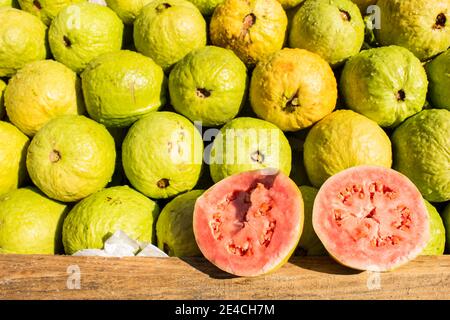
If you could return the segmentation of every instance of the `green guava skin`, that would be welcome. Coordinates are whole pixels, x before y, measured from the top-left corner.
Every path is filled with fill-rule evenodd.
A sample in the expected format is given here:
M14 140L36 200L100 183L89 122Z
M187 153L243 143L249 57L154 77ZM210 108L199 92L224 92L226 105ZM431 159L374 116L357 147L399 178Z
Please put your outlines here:
M122 45L123 31L124 26L119 17L109 8L94 3L82 2L84 3L72 4L62 9L54 19L51 24L49 30L49 42L51 50L55 59L64 64L76 72L81 73L90 61L102 54L114 51L120 50Z
M442 213L441 216L444 223L444 225L446 232L446 246L448 253L450 250L450 202L445 208Z
M426 65L426 69L429 81L429 95L432 105L436 108L441 108L446 109L450 111L450 49L437 57Z
M12 123L28 136L33 136L50 120L62 115L82 115L85 111L81 90L81 84L75 72L58 62L51 60L42 60L28 63L12 77L5 92L5 104L8 117Z
M150 112L156 111L166 103L166 82L164 73L161 67L155 63L152 59L132 51L123 50L104 54L91 61L81 75L83 91L87 110L91 118L108 127L127 127Z
M21 9L34 15L41 19L44 24L48 26L50 25L52 21L59 12L60 10L69 5L75 3L85 2L88 0L18 0Z
M191 2L199 9L203 16L208 17L210 17L213 13L215 9L219 4L223 3L224 0L188 0Z
M13 125L7 122L0 121L0 196L20 187L23 184L27 177L26 162L26 155L29 142L29 138Z
M197 245L193 231L193 213L196 200L203 194L204 190L194 190L178 196L172 200L164 207L159 216L156 225L156 232L158 247L170 256L183 257L201 256L201 252Z
M426 0L378 0L377 5L380 9L381 14L381 18L380 22L382 27L379 29L375 29L375 34L380 44L384 46L393 45L398 45L407 48L417 56L422 62L446 50L450 45L450 2L447 0L436 0L432 1Z
M11 7L20 9L19 4L18 5L17 0L0 0L0 7Z
M143 7L144 7L153 0L106 0L107 6L111 8L120 18L124 24L129 25L133 25L134 21L141 11Z
M421 255L443 255L444 253L445 247L446 233L442 218L439 213L434 206L429 203L429 202L424 199L427 210L429 214L430 226L430 239L427 245L423 251L422 251Z
M0 7L0 21L2 21L0 27L0 77L9 77L13 75L26 64L33 61L43 60L47 57L46 36L46 26L36 17L24 11L7 7Z
M27 169L34 184L48 196L53 199L65 202L73 202L78 201L105 187L111 179L114 170L116 154L114 140L104 126L83 116L65 115L49 121L35 136L28 149L27 160Z
M206 22L200 12L195 5L186 0L155 0L144 7L134 23L134 40L137 51L151 58L166 71L186 55L193 50L206 46L207 40Z
M339 66L350 57L356 55L360 50L364 41L364 35L365 25L360 12L357 6L349 0L307 0L296 13L293 19L289 37L289 41L290 47L295 48L305 49L318 54L334 67Z
M287 17L280 3L276 0L251 0L247 1L235 0L226 0L217 6L211 19L210 26L210 38L212 44L218 46L233 50L240 59L248 66L253 66L259 61L274 53L282 48L284 42L287 25Z
M361 165L375 165L390 168L392 164L392 154L391 143L386 133L373 121L361 115L350 110L340 110L334 112L322 120L311 129L306 139L304 146L304 163L309 178L313 186L319 188L330 177L348 168Z
M5 115L4 97L4 92L6 88L6 84L4 81L0 80L0 121Z
M421 111L426 101L428 82L426 72L420 61L411 52L404 48L396 46L389 46L362 51L347 62L343 70L340 83L341 92L347 106L351 109L373 120L383 127L395 127L411 116Z
M130 129L122 145L122 161L125 173L131 184L140 192L151 198L158 199L169 198L190 190L194 188L201 174L203 155L203 141L199 132L190 121L182 116L172 112L152 112L145 117L137 121Z
M10 192L0 197L0 254L58 254L62 252L61 234L63 222L68 210L67 205L48 198L35 188L22 188Z
M449 148L450 126L450 111L443 109L432 109L425 110L407 120L400 126L396 129L391 138L393 144L394 156L394 169L402 173L412 180L421 192L424 198L431 202L444 202L450 200L450 157Z
M289 176L291 169L291 164L292 152L288 140L280 129L269 122L255 118L241 117L231 121L221 128L212 145L210 152L210 173L212 178L215 183L231 175L247 171L270 168L277 169ZM232 151L228 149L231 147Z
M313 187L307 186L300 186L299 188L301 192L304 204L304 220L303 231L299 243L297 250L299 255L308 256L323 256L327 255L327 251L318 237L313 228L312 219L313 206L315 198L319 190Z
M117 231L121 230L132 239L141 242L152 243L153 225L159 213L159 208L156 202L155 202L127 186L119 186L101 190L80 201L69 213L64 222L62 234L62 239L66 254L71 255L80 250L87 249L102 249L104 245L104 241Z
M213 46L208 46L193 51L184 57L172 70L169 77L169 89L171 102L175 110L183 115L192 121L201 121L203 126L211 127L222 125L236 117L240 110L244 102L246 94L247 72L245 64L230 50Z

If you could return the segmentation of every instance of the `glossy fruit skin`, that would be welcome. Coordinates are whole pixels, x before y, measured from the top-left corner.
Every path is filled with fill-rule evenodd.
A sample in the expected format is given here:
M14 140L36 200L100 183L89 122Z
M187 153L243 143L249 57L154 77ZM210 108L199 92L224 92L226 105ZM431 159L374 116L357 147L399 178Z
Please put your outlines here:
M250 85L250 100L253 111L261 118L274 124L284 131L297 131L309 127L323 118L335 109L337 97L337 86L335 77L329 65L318 55L302 49L294 49L284 48L259 63L253 72Z
M389 46L362 51L347 62L342 73L340 84L341 92L347 106L354 111L364 115L373 120L383 127L395 127L411 116L421 111L425 103L427 92L428 82L426 72L420 61L407 49L397 46Z
M251 0L247 2L239 0L226 0L217 6L211 19L210 26L210 36L212 44L218 46L233 50L240 59L248 66L253 66L259 61L282 48L284 42L287 25L287 17L280 3L275 0Z
M86 108L91 118L108 127L128 127L140 118L151 112L159 110L166 102L166 80L162 68L151 59L136 52L124 50L104 54L91 61L81 75L83 88L83 93L86 103Z
M247 73L246 67L232 51L223 48L212 46L208 46L193 51L183 58L172 70L169 77L169 89L171 102L175 110L185 116L192 121L201 121L203 126L209 127L222 125L236 117L240 110L246 97Z
M26 0L18 0L21 9L34 15L41 19L45 25L49 26L54 18L59 12L63 8L73 3L86 2L88 0Z
M446 238L445 233L446 233L442 218L439 213L434 206L429 203L429 202L424 199L427 210L429 214L430 226L430 239L427 245L423 251L422 251L421 255L442 255L444 254Z
M409 177L419 189L425 199L431 202L444 202L450 200L450 173L448 169L450 166L449 142L450 130L450 111L442 109L425 110L407 120L400 126L396 130L391 137L393 145L394 155L394 168Z
M429 81L429 95L432 105L436 108L441 108L446 109L450 111L450 92L448 88L450 87L450 49L449 49L434 59L426 65L426 69Z
M129 25L133 25L136 18L140 13L144 6L153 1L151 0L106 0L107 5L120 17L124 24Z

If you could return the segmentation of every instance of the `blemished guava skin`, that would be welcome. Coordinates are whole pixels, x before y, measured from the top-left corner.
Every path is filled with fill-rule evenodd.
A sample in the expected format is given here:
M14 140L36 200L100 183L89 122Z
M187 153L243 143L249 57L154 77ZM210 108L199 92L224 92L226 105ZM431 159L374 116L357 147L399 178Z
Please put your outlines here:
M446 50L450 45L450 2L447 0L411 0L407 1L403 0L378 0L377 5L380 10L381 24L381 28L375 30L375 34L380 44L384 46L391 45L398 45L404 47L412 51L422 62Z
M288 140L280 129L269 122L259 119L244 117L240 117L231 121L221 128L219 133L215 139L210 150L210 173L213 180L216 183L225 178L234 174L252 170L271 168L281 170L285 175L289 176L291 169L291 162L292 152Z
M446 232L446 245L447 251L450 251L450 202L445 208L442 213L441 216L444 223L444 225Z
M210 17L213 13L217 5L221 4L224 0L188 0L191 2L199 9L203 16L208 17Z
M346 63L341 76L340 85L341 93L347 106L354 111L364 115L373 120L383 127L395 127L411 116L421 111L426 101L428 82L426 72L419 59L406 49L398 46L391 46L366 50L353 57Z
M439 213L434 206L429 203L429 202L424 199L427 210L429 214L430 226L430 239L427 245L423 251L422 251L421 255L442 255L444 254L446 238L445 234L446 234L445 228L441 217Z
M6 88L6 84L4 81L0 80L0 121L5 115L4 97L4 92Z
M217 6L211 19L210 26L210 38L213 45L219 46L233 50L240 59L248 66L253 66L259 61L263 59L282 48L284 42L287 25L287 17L280 3L276 0L251 0L247 1L237 0L226 0Z
M121 18L124 24L128 25L132 25L144 6L153 1L151 0L106 0L107 5Z
M206 46L207 40L207 34L206 23L200 12L195 5L186 0L155 0L144 7L134 23L134 40L137 51L151 58L165 70L167 70L186 55L193 50Z
M296 49L284 48L259 63L254 70L251 79L249 95L252 108L257 116L276 125L283 131L297 131L309 127L332 112L336 106L337 96L337 86L334 74L327 62L318 55L302 49Z
M83 92L87 111L91 118L109 127L128 127L138 119L151 112L156 111L166 103L166 82L164 73L161 67L150 58L132 51L123 50L104 54L91 61L81 75Z
M105 127L90 119L83 116L65 115L49 121L34 137L28 149L27 160L27 169L34 184L50 198L65 202L73 202L78 201L105 187L111 179L114 170L116 154L114 140Z
M361 115L350 110L340 110L334 112L315 125L310 131L306 139L304 146L304 162L308 176L313 186L318 188L330 177L348 168L361 165L375 165L390 168L392 164L392 154L391 143L386 133L373 121Z
M18 188L23 184L27 177L26 162L26 155L29 142L29 138L13 125L7 122L0 121L0 180L0 196L10 191Z
M75 3L85 2L88 0L18 0L21 9L34 15L41 19L46 26L50 25L55 16L59 13L60 10L69 5Z
M432 105L436 108L441 108L446 109L450 111L450 49L437 57L426 65L426 69L429 81L429 96Z
M0 77L9 77L13 75L26 64L33 61L43 60L47 57L46 36L46 25L36 17L24 11L7 7L0 7Z
M203 142L200 133L189 120L178 114L171 112L153 112L138 121L130 128L122 146L122 161L125 173L131 184L139 191L149 197L157 199L169 198L190 190L194 188L201 174L203 155Z
M193 215L195 203L198 197L202 195L205 190L192 190L192 191L182 194L173 199L164 207L159 216L156 225L156 232L158 247L170 256L182 257L201 256L201 252L197 245L193 231Z
M75 72L58 62L51 60L42 60L27 64L12 77L5 92L5 104L8 117L12 123L28 136L34 136L38 130L42 128L48 121L62 115L82 115L85 111L82 96L80 82Z
M90 61L102 54L122 49L122 42L124 25L118 16L110 8L97 4L84 2L70 5L62 9L54 19L51 24L49 30L49 44L55 60L59 61L78 73L82 72Z
M357 6L349 0L307 0L300 8L294 16L290 30L289 37L289 41L290 47L295 48L305 49L318 54L334 67L339 66L350 57L356 55L360 50L364 42L364 33L365 25L360 12Z
M63 250L61 239L61 235L63 222L68 210L68 205L49 199L36 188L27 187L12 191L0 197L0 254L60 254Z
M203 126L219 126L235 118L241 109L246 96L247 72L245 64L230 50L214 46L207 46L193 51L184 57L172 70L169 77L169 88L171 103L175 110L183 115L192 121L201 121Z
M393 144L394 156L394 169L402 173L412 180L421 192L424 198L431 202L444 202L450 200L450 157L449 148L450 126L450 111L443 109L432 109L425 110L407 120L395 130L391 138Z

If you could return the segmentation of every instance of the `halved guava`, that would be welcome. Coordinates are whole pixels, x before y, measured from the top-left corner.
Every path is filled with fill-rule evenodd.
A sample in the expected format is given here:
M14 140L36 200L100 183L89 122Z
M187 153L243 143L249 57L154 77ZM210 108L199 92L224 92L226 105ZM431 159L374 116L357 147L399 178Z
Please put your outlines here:
M413 259L421 253L428 243L430 236L430 228L428 212L422 197L416 186L405 176L391 169L375 166L358 166L343 171L330 178L324 183L316 197L313 210L313 226L315 231L327 250L339 263L355 269L381 272L391 270Z
M194 233L198 246L205 257L219 268L229 273L240 276L256 276L273 271L285 263L297 247L303 228L303 202L301 194L298 188L292 180L279 171L265 169L263 170L249 171L228 177L215 185L198 198L194 209L193 224Z

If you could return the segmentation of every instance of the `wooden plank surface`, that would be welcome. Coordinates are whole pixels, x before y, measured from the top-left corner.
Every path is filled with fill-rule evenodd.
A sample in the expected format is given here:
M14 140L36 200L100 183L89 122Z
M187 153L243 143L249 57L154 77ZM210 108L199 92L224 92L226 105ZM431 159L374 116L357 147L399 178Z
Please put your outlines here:
M450 256L432 257L421 257L393 272L380 274L367 272L359 272L343 267L326 257L305 257L295 258L273 274L254 278L238 278L222 272L203 259L199 258L182 259L174 258L118 258L6 255L0 255L0 299L390 299L450 299Z

